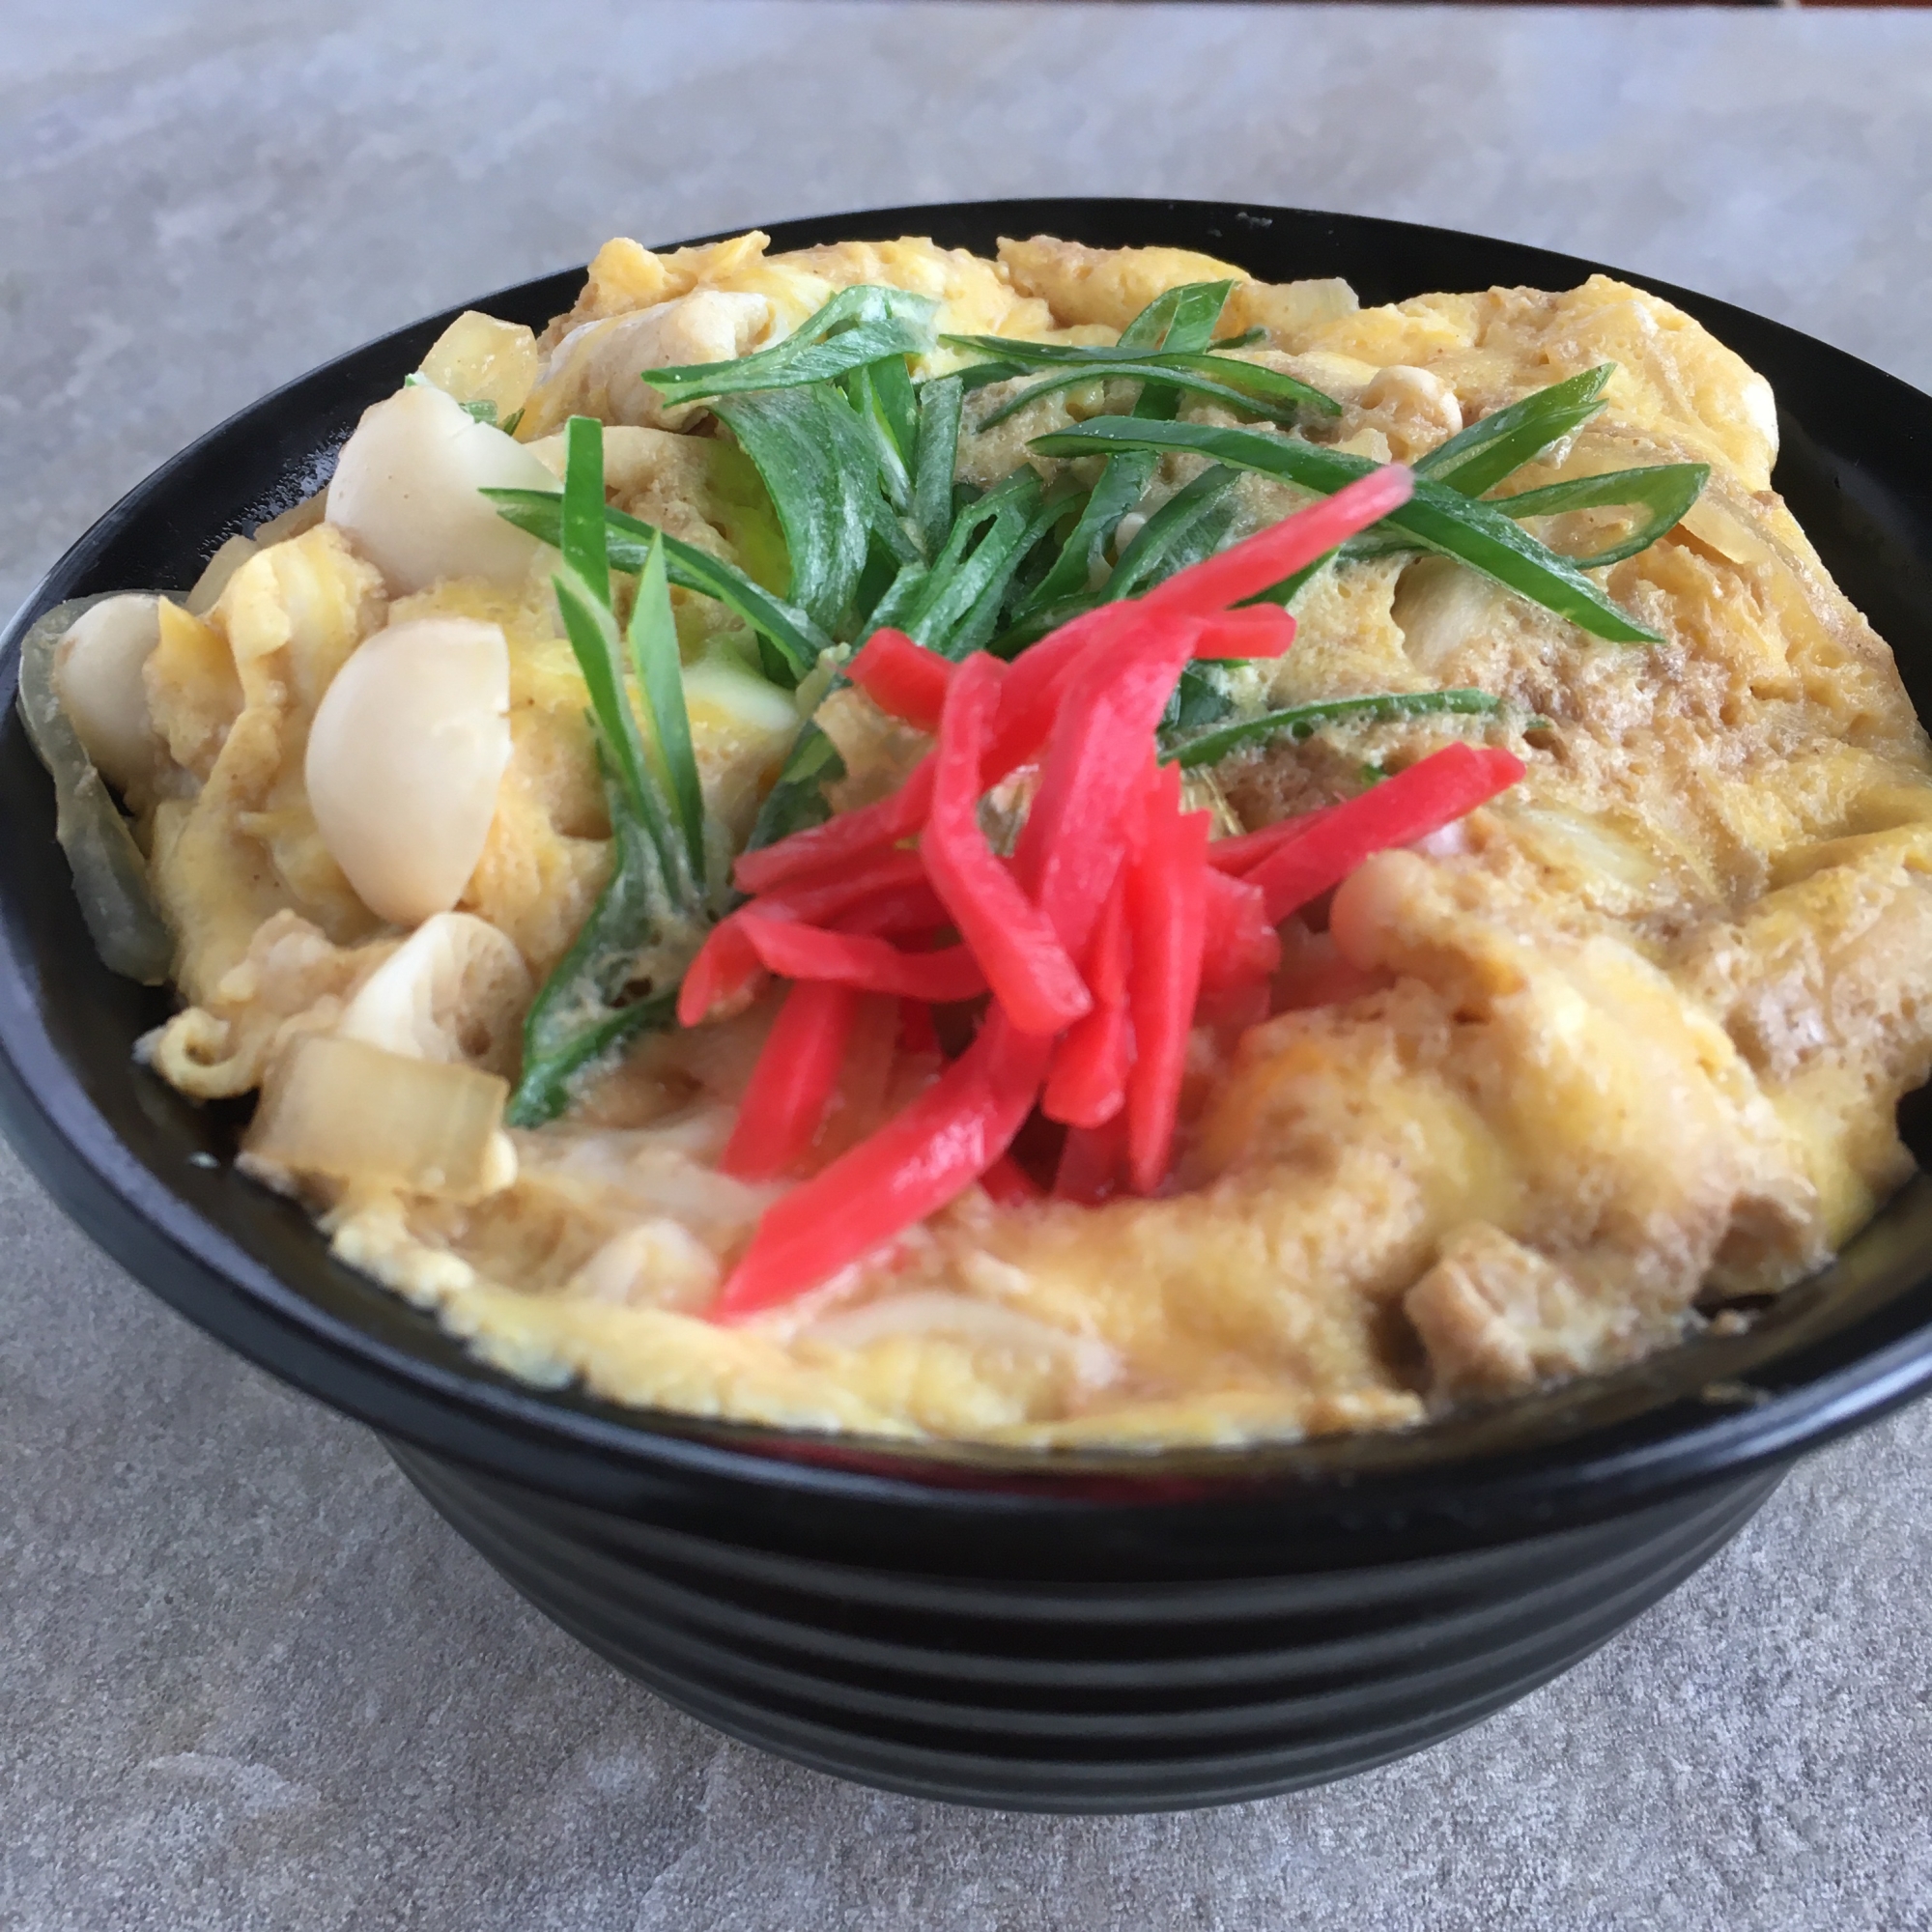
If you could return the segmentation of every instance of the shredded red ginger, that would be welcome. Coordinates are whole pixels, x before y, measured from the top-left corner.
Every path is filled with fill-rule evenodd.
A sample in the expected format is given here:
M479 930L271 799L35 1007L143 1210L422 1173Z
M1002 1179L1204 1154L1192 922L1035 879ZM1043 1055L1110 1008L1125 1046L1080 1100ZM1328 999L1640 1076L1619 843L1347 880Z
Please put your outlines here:
M889 995L900 1001L900 1048L934 1052L933 1007L985 999L976 1034L905 1108L769 1208L711 1313L727 1321L791 1300L890 1241L980 1180L1001 1204L1024 1204L1041 1191L1007 1151L1034 1110L1067 1129L1053 1193L1091 1204L1123 1188L1153 1194L1170 1176L1190 1029L1264 1018L1281 953L1279 923L1338 884L1374 853L1423 838L1518 781L1525 768L1510 753L1452 744L1346 802L1249 835L1210 842L1208 813L1182 811L1179 770L1156 764L1156 726L1190 657L1276 657L1293 641L1294 620L1273 605L1229 609L1290 576L1403 503L1413 487L1409 470L1391 466L1169 580L1143 598L1103 606L1064 625L1009 667L982 653L952 665L895 630L878 631L849 664L850 678L888 713L935 733L936 747L894 795L740 858L734 875L751 899L715 927L685 978L678 1016L687 1026L737 1006L770 975L789 982L720 1164L748 1180L785 1177L806 1164L832 1107L863 1001ZM997 856L980 828L980 798L1025 763L1039 774L1014 854Z

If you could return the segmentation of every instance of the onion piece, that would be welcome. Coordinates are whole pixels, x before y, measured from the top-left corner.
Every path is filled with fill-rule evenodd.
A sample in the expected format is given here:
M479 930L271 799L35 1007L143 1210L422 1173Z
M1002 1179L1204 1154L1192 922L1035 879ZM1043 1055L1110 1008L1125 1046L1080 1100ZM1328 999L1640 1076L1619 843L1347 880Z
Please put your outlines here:
M56 694L55 666L58 645L83 612L103 601L102 597L71 600L46 612L27 633L20 651L18 711L30 740L52 778L57 797L56 837L69 862L83 918L98 953L112 972L146 984L162 984L168 978L175 951L173 938L150 895L146 862L102 778L89 758Z
M185 608L197 618L206 618L213 611L236 572L265 546L254 536L235 534L226 539L210 557L193 584L181 600Z
M270 1067L243 1145L247 1156L273 1169L347 1181L382 1183L460 1201L479 1199L507 1183L502 1152L509 1143L498 1131L509 1091L507 1081L468 1065L405 1057L358 1040L313 1035L298 1037Z
M522 410L539 375L541 359L531 328L508 323L474 310L466 310L451 323L424 356L418 371L426 380L463 405L487 404L495 411L495 421L501 426Z
M252 542L260 549L304 534L327 520L328 490L326 486L259 526L252 534Z

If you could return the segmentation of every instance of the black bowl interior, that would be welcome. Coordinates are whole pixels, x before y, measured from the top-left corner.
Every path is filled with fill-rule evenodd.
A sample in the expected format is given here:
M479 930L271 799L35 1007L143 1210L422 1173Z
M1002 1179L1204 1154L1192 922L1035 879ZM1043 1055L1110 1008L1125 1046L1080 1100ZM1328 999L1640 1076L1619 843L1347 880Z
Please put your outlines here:
M428 1318L332 1260L303 1215L229 1168L237 1114L192 1106L131 1063L130 1044L167 1012L167 996L113 978L92 952L53 835L52 793L11 709L18 637L35 615L62 598L102 589L186 585L214 547L318 488L361 410L412 370L449 317L411 326L302 377L209 434L130 493L54 567L8 632L0 664L0 804L10 829L0 868L0 1108L18 1146L80 1226L183 1313L288 1379L392 1435L534 1487L631 1507L672 1478L904 1502L944 1489L955 1505L1046 1517L1101 1502L1146 1504L1236 1493L1310 1523L1535 1520L1628 1508L1640 1498L1779 1460L1890 1407L1932 1383L1932 1184L1916 1178L1829 1272L1779 1298L1745 1336L1699 1340L1634 1368L1401 1433L1229 1452L1022 1454L969 1446L837 1439L616 1407L575 1391L539 1392L480 1365ZM1770 377L1779 397L1783 446L1776 481L1841 584L1890 641L1921 714L1932 700L1932 400L1844 354L1724 304L1653 283ZM1393 222L1266 208L1164 201L1040 200L878 211L785 224L772 231L774 248L913 233L988 252L999 234L1051 232L1100 245L1171 243L1231 257L1264 279L1345 275L1368 303L1493 284L1573 287L1598 265L1515 244ZM574 270L480 298L475 306L539 327L576 297Z

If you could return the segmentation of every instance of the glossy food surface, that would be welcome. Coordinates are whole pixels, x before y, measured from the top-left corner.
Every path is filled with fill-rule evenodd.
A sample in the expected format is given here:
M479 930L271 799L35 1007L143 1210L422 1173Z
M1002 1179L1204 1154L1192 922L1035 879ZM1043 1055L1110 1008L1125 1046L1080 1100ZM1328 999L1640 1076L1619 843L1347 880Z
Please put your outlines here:
M1701 1345L1665 1374L1654 1368L1554 1398L1538 1398L1463 1424L1375 1446L1238 1459L1201 1458L1163 1475L1198 1479L1261 1476L1271 1467L1315 1478L1305 1501L1319 1509L1322 1471L1339 1466L1419 1469L1447 1452L1535 1449L1516 1468L1559 1491L1589 1466L1575 1438L1612 1424L1591 1446L1599 1450L1679 1437L1662 1460L1690 1457L1682 1426L1694 1417L1705 1426L1690 1433L1706 1455L1747 1455L1792 1439L1766 1410L1717 1417L1699 1399L1707 1383L1757 1370L1759 1386L1775 1386L1780 1372L1810 1390L1792 1399L1783 1411L1791 1429L1848 1414L1847 1391L1818 1379L1876 1342L1903 1342L1892 1376L1871 1389L1871 1401L1896 1395L1910 1382L1917 1322L1909 1293L1916 1196L1908 1192L1836 1275L1808 1289L1750 1338ZM297 1340L287 1364L375 1413L393 1400L392 1420L411 1413L423 1428L432 1406L445 1422L489 1409L523 1417L547 1435L554 1417L562 1435L625 1444L649 1456L652 1437L598 1411L597 1405L567 1397L533 1403L454 1359L410 1317L376 1307L360 1284L298 1256L298 1236L279 1206L236 1200L232 1182L175 1165L192 1140L162 1149L192 1116L169 1118L149 1094L133 1104L129 1093L122 1116L152 1122L131 1134L171 1181L219 1208L228 1225L314 1294L291 1294L255 1274L256 1293L207 1295L205 1282L175 1286L235 1331L254 1329L257 1350L270 1339L256 1324L275 1302L274 1329ZM952 236L937 216L918 221L940 237L985 245L984 235L1031 219L1105 241L1191 240L1201 245L1229 247L1224 234L1241 234L1244 253L1263 273L1347 273L1370 299L1429 284L1575 280L1582 266L1486 244L1272 213L1242 225L1234 211L1131 210L1091 205L1077 210L1034 208L958 213ZM1897 560L1849 535L1833 506L1833 486L1851 473L1849 462L1827 461L1811 440L1804 412L1807 357L1816 380L1821 356L1836 388L1833 426L1841 430L1861 385L1868 393L1870 440L1859 452L1869 465L1902 430L1917 400L1894 384L1769 327L1706 306L1707 318L1779 386L1788 411L1785 463L1778 479L1847 589L1893 638L1910 679L1915 633L1892 563ZM203 535L219 536L223 519L281 506L270 500L276 479L295 474L355 408L354 384L421 355L428 327L360 374L342 370L316 378L302 405L308 435L284 422L280 456L256 424L254 494L204 504ZM106 581L181 580L190 569L156 555L159 532L130 516L121 542L81 559L60 589L95 587ZM390 1393L375 1402L362 1344L351 1331L397 1348L378 1377ZM829 232L901 232L907 218L891 213ZM96 1083L111 1101L128 1080L104 1055ZM1890 501L1899 516L1915 514L1909 475L1902 471ZM531 293L528 311L559 305L555 285ZM124 1166L132 1192L157 1206L159 1196ZM963 1457L997 1483L996 1462ZM247 469L231 463L228 477L248 491ZM85 1120L71 1093L64 1095L70 1120ZM183 1228L215 1253L207 1229ZM118 1009L131 1021L134 999L122 993ZM1872 1323L1859 1332L1856 1318L1869 1310ZM781 1447L772 1437L753 1437L763 1448ZM1547 1453L1569 1437L1571 1453ZM1052 1488L1060 1477L1042 1473L1037 1480Z

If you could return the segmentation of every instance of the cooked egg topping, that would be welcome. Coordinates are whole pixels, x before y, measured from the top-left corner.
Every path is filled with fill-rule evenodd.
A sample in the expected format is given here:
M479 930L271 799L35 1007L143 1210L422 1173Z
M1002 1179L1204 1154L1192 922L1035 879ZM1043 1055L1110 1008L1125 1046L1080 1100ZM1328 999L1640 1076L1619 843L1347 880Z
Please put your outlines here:
M60 646L54 688L88 758L122 797L173 945L183 1010L143 1046L154 1072L195 1097L264 1093L243 1161L313 1208L341 1258L430 1310L494 1364L628 1404L809 1428L1042 1445L1226 1443L1414 1423L1437 1407L1615 1366L1680 1338L1730 1299L1773 1293L1822 1266L1910 1171L1892 1112L1932 1068L1932 760L1887 647L1837 589L1771 484L1777 422L1768 384L1685 314L1605 276L1564 294L1500 289L1361 309L1345 283L1261 284L1208 257L1031 239L986 260L913 239L772 254L758 235L663 256L619 240L600 250L577 305L541 335L474 314L452 326L411 386L370 407L322 504L224 551L196 593L97 605ZM1661 537L1585 575L1653 643L1612 643L1451 555L1387 549L1324 564L1297 593L1293 648L1220 675L1214 700L1235 721L1369 694L1486 693L1484 711L1357 712L1240 743L1188 779L1228 837L1344 800L1461 738L1508 747L1527 767L1520 783L1416 847L1378 852L1287 924L1266 1015L1194 1029L1173 1178L1151 1197L1000 1199L980 1186L798 1300L732 1326L706 1315L763 1215L800 1178L738 1179L719 1165L780 998L764 988L700 1026L648 1028L586 1065L556 1119L505 1129L527 1010L623 882L595 702L557 599L558 554L481 492L556 492L572 416L601 420L608 504L672 542L668 597L709 853L708 911L810 720L838 757L828 803L846 810L891 793L930 742L841 679L851 639L782 678L745 610L793 589L796 543L725 404L668 401L651 371L728 362L782 344L843 290L900 289L935 304L919 382L987 359L948 337L1107 351L1169 292L1223 282L1227 357L1315 390L1335 408L1269 431L1375 463L1411 463L1540 389L1611 363L1598 412L1511 473L1502 495L1654 466L1708 466L1695 504ZM953 479L971 495L1030 471L1043 492L1094 488L1098 459L1036 450L1039 439L1135 408L1137 384L1104 376L1045 389L992 421L1050 362L997 370L966 391ZM905 1044L895 1002L865 1009L810 1166L852 1147L932 1080L939 1049ZM1211 462L1179 447L1151 457L1068 594L1089 595ZM1309 501L1305 487L1244 472L1216 498L1224 546ZM1563 556L1614 550L1630 513L1584 504L1523 525ZM1175 403L1179 424L1243 423L1242 410L1197 390ZM1024 772L982 813L998 845L1027 813ZM707 559L747 586L735 604L698 587Z

